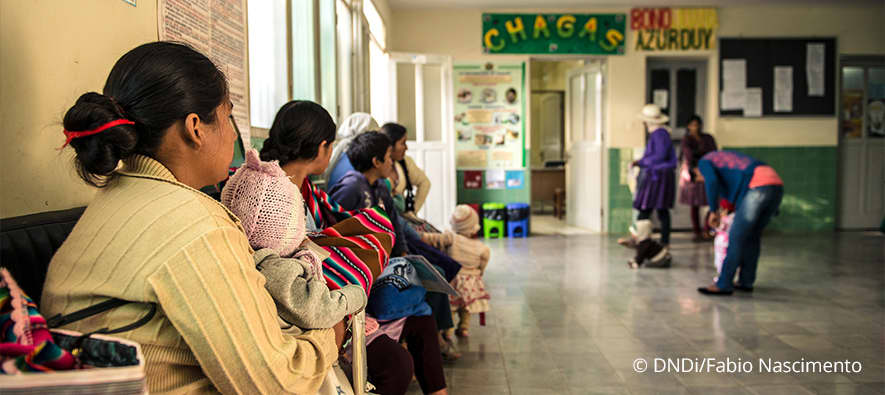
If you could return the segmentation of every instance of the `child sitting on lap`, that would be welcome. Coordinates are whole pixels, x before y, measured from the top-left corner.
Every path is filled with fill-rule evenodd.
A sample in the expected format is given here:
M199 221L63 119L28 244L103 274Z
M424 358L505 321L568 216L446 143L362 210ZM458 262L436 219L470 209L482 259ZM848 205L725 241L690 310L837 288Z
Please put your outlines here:
M276 303L280 319L303 330L312 329L331 328L342 321L345 317L361 310L367 304L367 291L357 284L346 285L338 289L330 290L323 275L322 260L329 256L328 252L306 238L306 224L304 204L298 188L292 183L276 161L262 162L256 150L249 150L246 155L246 163L229 179L222 192L222 202L240 219L251 246L257 250L255 255L257 267L267 281L265 287Z
M478 313L483 314L489 310L489 302L490 297L482 280L482 276L490 258L490 249L480 241L471 239L480 229L478 216L475 210L466 205L458 205L455 210L450 221L453 231L447 231L443 233L421 233L422 241L446 252L450 257L463 266L452 282L453 287L459 293L461 297L450 297L453 315L456 311L460 319L458 326L457 335L461 337L469 336L470 313ZM455 329L451 327L445 335L450 338Z

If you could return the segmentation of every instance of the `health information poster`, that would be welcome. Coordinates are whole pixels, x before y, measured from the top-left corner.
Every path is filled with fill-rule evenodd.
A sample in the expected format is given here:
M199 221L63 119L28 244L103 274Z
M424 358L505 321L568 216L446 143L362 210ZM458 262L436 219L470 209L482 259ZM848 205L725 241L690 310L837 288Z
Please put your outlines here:
M521 169L525 167L524 161L525 131L524 123L525 115L524 62L491 62L487 63L462 63L454 65L454 127L456 135L456 164L458 169Z

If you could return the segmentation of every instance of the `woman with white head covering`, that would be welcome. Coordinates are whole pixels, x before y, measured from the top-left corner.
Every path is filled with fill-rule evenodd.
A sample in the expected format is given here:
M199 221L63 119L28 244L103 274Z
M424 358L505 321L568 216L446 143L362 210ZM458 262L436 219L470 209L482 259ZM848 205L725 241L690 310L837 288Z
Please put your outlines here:
M378 123L374 120L370 114L360 112L351 114L340 123L337 133L337 140L329 164L323 176L326 181L326 188L328 189L339 181L349 170L354 170L346 154L346 151L354 137L364 132L379 129Z
M650 219L652 211L656 211L661 225L661 244L669 245L670 227L670 215L669 211L673 206L675 198L675 171L677 160L669 132L664 126L669 119L657 105L649 104L644 106L641 112L638 116L644 123L649 134L647 146L641 159L633 162L633 166L638 166L642 169L634 199L633 208L639 211L638 220Z

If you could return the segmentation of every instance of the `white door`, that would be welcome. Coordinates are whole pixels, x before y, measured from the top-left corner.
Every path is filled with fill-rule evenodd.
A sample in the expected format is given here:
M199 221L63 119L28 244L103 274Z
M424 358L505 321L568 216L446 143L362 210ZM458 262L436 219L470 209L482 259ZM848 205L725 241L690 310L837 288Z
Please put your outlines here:
M580 69L569 72L566 96L566 215L568 224L600 232L605 231L603 205L606 179L604 175L604 116L605 112L604 101L604 66L599 60Z
M450 56L392 53L389 59L389 77L387 94L389 98L389 108L382 113L372 111L379 123L394 122L404 125L408 131L408 154L427 175L432 184L431 193L418 215L439 228L447 228L448 220L456 204L456 182L454 144L452 77L452 64Z
M838 227L842 229L869 229L878 228L885 217L885 159L885 65L880 61L857 61L843 60L842 73L842 89L840 111L840 140L839 199L840 205Z

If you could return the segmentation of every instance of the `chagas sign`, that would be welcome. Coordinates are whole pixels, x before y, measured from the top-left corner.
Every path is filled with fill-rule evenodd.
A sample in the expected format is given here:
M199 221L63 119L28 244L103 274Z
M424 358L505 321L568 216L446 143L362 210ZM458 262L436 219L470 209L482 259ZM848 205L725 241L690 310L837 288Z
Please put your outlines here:
M631 29L635 31L636 40L635 51L696 50L707 50L716 48L715 43L716 30L718 26L717 11L712 8L633 8L630 13Z
M482 40L484 53L533 54L595 54L604 55L624 53L626 14L491 14L487 13L482 16L483 35Z

